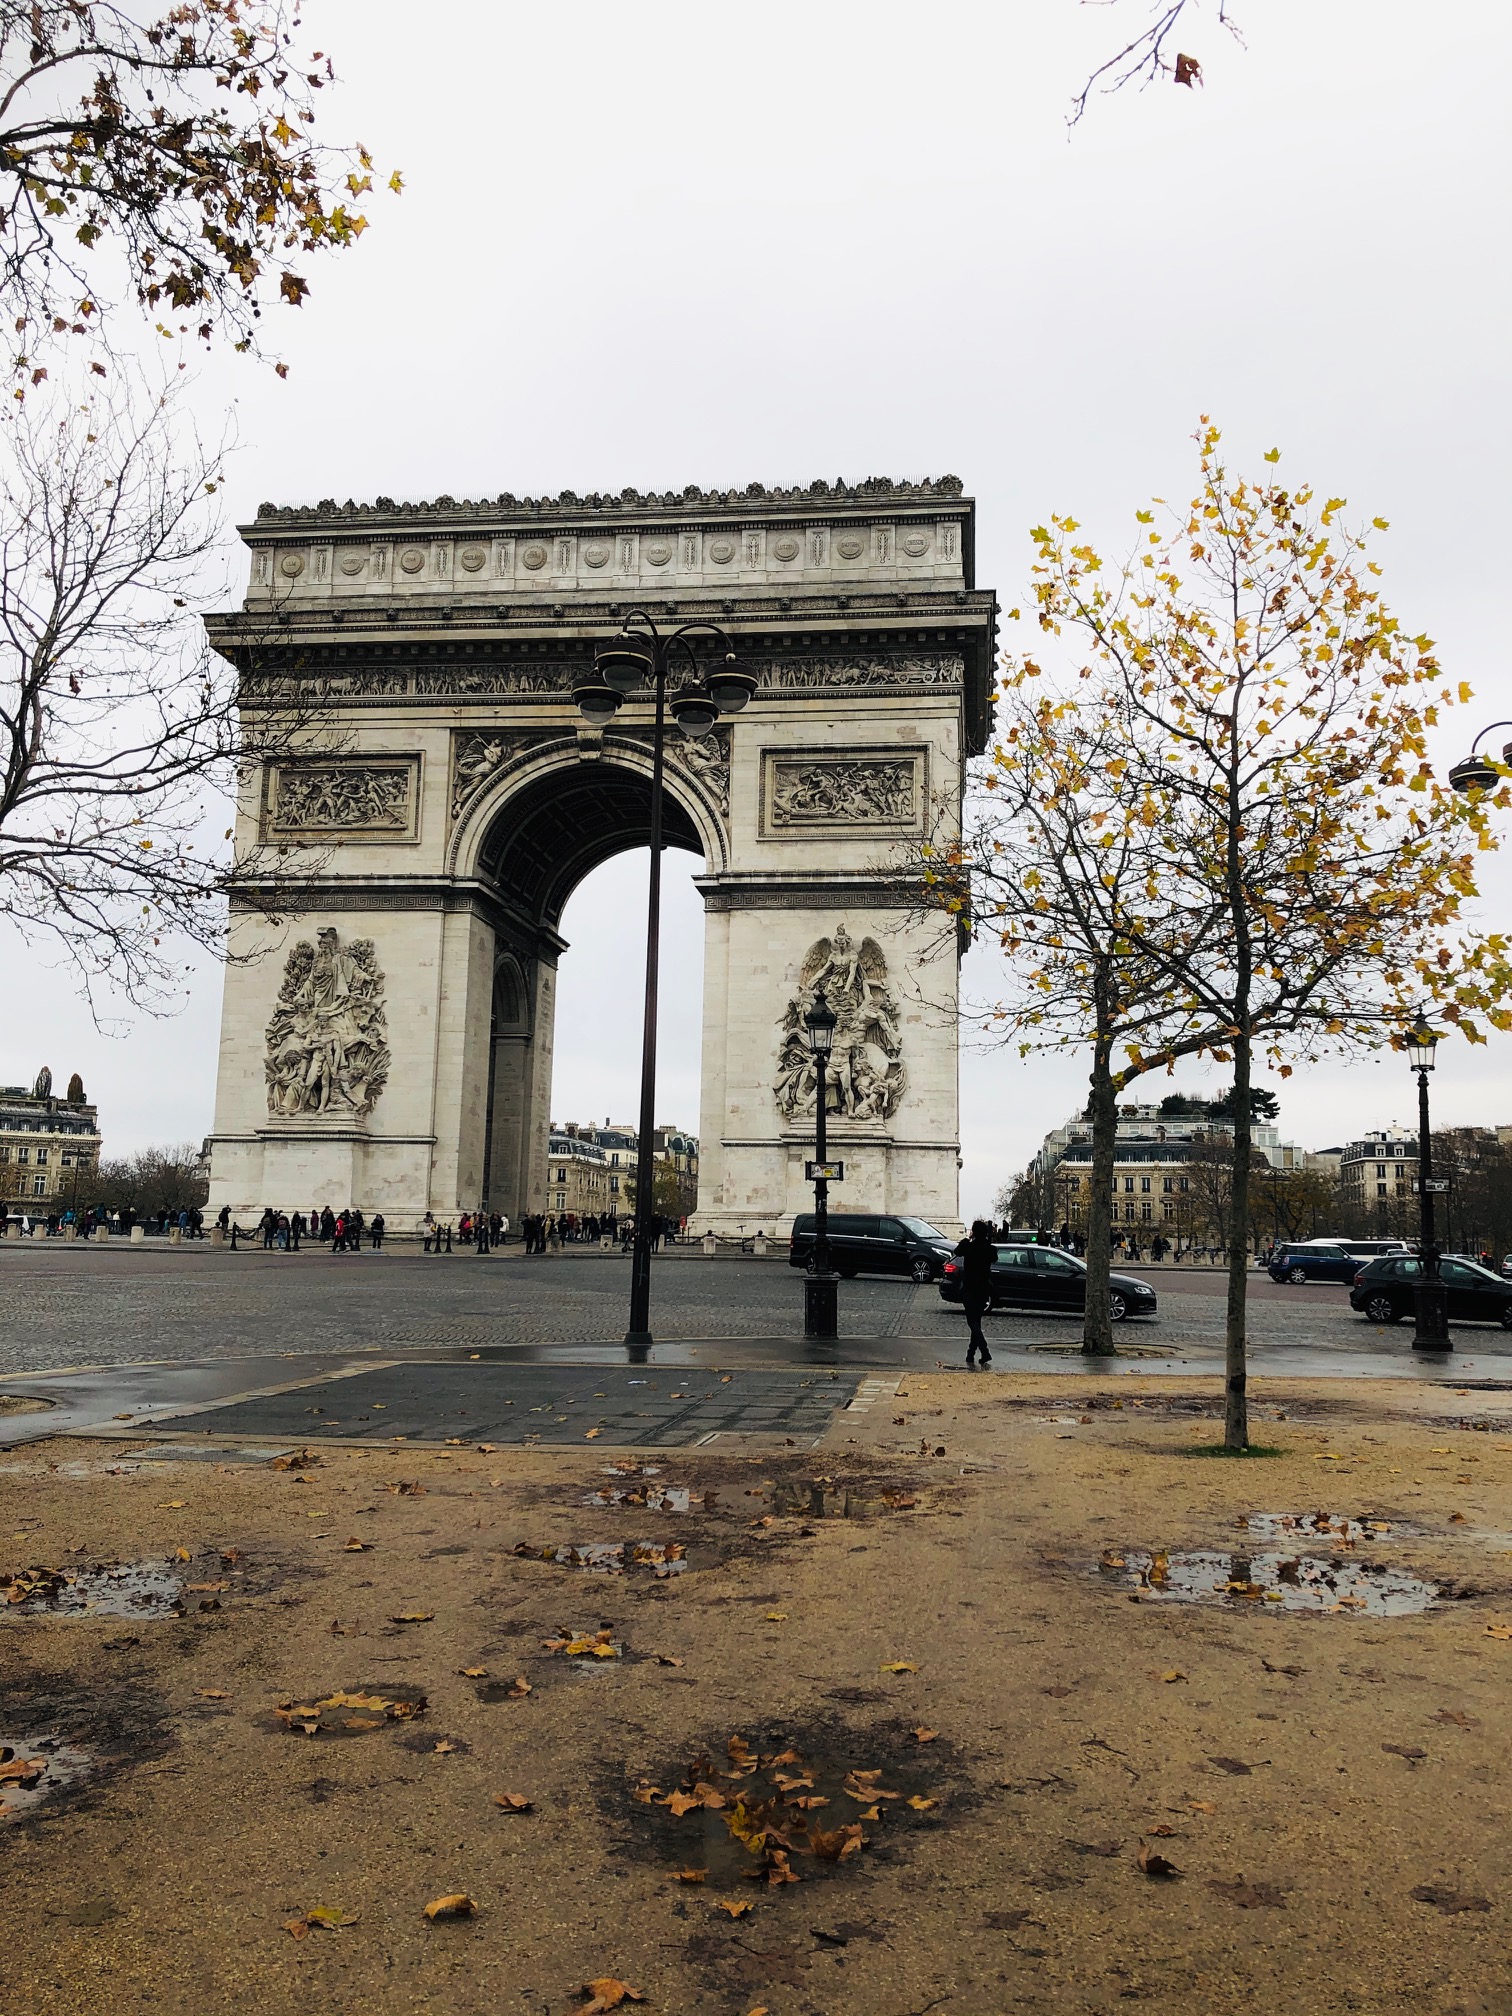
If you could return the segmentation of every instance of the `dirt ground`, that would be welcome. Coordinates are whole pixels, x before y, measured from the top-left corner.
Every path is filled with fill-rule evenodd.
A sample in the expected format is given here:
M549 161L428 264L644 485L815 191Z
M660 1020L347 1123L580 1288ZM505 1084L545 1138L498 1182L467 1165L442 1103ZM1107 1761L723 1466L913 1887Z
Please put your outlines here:
M1238 1462L1203 1453L1216 1427L1185 1382L916 1375L812 1449L650 1452L325 1449L307 1470L233 1460L138 1462L142 1443L50 1441L0 1456L0 1567L14 1599L0 1611L0 1746L5 1937L0 1942L0 2007L13 2012L333 2012L345 2016L614 2008L625 1983L654 2011L821 2016L1096 2010L1148 2002L1168 2011L1512 2012L1508 1682L1512 1677L1512 1393L1367 1382L1257 1385L1255 1437L1280 1453ZM179 1607L133 1614L131 1582L88 1576L98 1564L139 1564ZM542 1558L542 1550L626 1542L626 1565L609 1573ZM1246 1525L1257 1513L1351 1519L1359 1531ZM425 1905L459 1894L476 1909L428 1919ZM128 1615L65 1610L101 1591ZM689 1510L654 1503L662 1488L690 1490Z

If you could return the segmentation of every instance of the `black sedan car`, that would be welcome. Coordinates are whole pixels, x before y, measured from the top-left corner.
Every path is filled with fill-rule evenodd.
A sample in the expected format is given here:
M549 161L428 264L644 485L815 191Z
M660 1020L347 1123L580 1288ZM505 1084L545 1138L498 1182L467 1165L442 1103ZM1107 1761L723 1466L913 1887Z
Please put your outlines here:
M1443 1258L1440 1262L1440 1277L1446 1286L1448 1319L1451 1323L1474 1322L1496 1323L1512 1331L1512 1282L1468 1260ZM1395 1323L1414 1315L1414 1291L1421 1274L1421 1262L1413 1255L1390 1255L1369 1262L1358 1275L1350 1294L1350 1305L1377 1325Z
M1018 1308L1084 1314L1086 1294L1086 1262L1059 1249L1018 1244L995 1246L989 1309ZM1110 1313L1115 1322L1131 1316L1154 1316L1157 1308L1157 1295L1145 1281L1119 1273L1110 1274ZM963 1302L963 1263L954 1257L945 1263L939 1282L939 1294L947 1303Z

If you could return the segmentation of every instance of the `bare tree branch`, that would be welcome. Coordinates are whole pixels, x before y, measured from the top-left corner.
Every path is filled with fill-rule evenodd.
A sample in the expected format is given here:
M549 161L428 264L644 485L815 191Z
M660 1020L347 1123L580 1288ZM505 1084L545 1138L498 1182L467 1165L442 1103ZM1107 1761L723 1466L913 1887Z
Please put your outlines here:
M1093 71L1073 100L1067 122L1072 128L1082 120L1092 95L1110 95L1133 83L1144 89L1161 77L1170 77L1173 82L1191 87L1202 82L1200 60L1185 52L1177 51L1172 58L1166 53L1174 42L1176 29L1190 7L1195 16L1206 0L1153 0L1154 19L1141 33ZM1244 37L1229 10L1229 0L1212 0L1218 25L1226 29L1242 46ZM1082 5L1109 7L1121 4L1121 0L1081 0Z

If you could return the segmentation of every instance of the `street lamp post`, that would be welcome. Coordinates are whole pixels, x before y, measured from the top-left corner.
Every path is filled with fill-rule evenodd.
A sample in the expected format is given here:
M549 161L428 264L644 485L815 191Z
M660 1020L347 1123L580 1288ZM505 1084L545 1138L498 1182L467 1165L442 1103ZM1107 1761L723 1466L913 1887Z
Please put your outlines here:
M636 608L625 617L619 636L595 647L594 679L577 686L573 696L587 724L603 729L612 721L627 697L649 685L654 693L653 753L650 810L650 850L639 1130L629 1324L625 1344L643 1350L653 1342L650 1326L650 1286L655 1173L654 1126L665 729L668 710L682 733L697 740L712 731L721 715L740 712L756 689L756 679L739 667L731 640L719 626L704 622L685 623L664 636L646 611ZM703 679L691 638L695 634L711 635L723 649L722 659ZM687 663L692 679L668 696L669 661L675 649Z
M1436 1190L1433 1174L1428 1084L1428 1075L1433 1069L1437 1035L1431 1030L1420 1008L1414 1024L1403 1039L1410 1066L1418 1075L1419 1119L1418 1181L1420 1209L1420 1270L1415 1293L1416 1325L1413 1348L1446 1351L1449 1347L1447 1319L1447 1293L1439 1272L1439 1251L1436 1243L1434 1206Z
M838 1281L831 1269L827 1217L827 1125L825 1071L838 1020L821 988L803 1020L815 1066L816 1101L815 1234L810 1270L805 1281L805 1336L832 1339L838 1336Z

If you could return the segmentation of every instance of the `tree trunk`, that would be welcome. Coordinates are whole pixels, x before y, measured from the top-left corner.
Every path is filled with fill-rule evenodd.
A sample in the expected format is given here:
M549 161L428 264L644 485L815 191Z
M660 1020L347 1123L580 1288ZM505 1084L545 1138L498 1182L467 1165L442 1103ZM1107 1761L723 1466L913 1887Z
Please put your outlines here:
M1241 1029L1234 1047L1234 1132L1228 1240L1228 1278L1225 1365L1225 1448L1241 1451L1248 1447L1246 1329L1248 1262L1248 1228L1251 1164L1250 1125L1251 1046L1248 1028Z
M1116 1154L1117 1096L1110 1068L1110 1054L1106 1044L1095 1045L1090 1100L1093 1129L1091 1191L1087 1213L1086 1288L1082 1352L1094 1355L1112 1355L1114 1351L1110 1313L1110 1289L1112 1192Z

